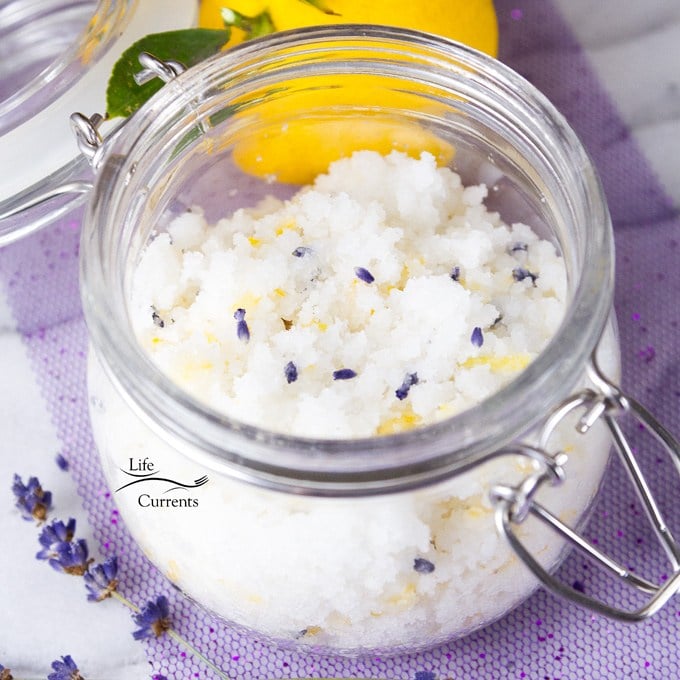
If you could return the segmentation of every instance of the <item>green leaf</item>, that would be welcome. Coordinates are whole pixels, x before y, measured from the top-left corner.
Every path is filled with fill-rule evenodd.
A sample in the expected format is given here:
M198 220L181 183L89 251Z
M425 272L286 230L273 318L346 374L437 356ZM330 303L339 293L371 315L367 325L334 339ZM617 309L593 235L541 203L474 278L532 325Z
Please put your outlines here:
M220 13L226 27L236 27L242 30L246 33L246 40L270 34L275 31L275 26L268 11L264 11L252 17L247 16L230 8L222 8Z
M302 2L310 5L318 9L324 13L328 15L337 16L341 16L340 14L334 11L329 8L324 0L299 0Z
M138 60L140 52L147 52L160 59L177 61L189 67L194 65L219 52L230 36L230 29L221 30L201 29L188 29L148 35L136 42L123 53L115 65L108 83L107 94L107 112L109 117L127 117L133 113L165 84L158 78L140 86L135 81L133 76L142 70Z

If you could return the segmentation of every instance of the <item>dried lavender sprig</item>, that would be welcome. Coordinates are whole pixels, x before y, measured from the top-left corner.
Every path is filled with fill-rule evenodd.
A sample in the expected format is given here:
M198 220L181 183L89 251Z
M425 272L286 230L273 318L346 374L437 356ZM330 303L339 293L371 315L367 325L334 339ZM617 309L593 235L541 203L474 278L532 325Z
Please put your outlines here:
M471 335L471 342L475 347L479 348L484 344L484 339L482 331L480 327L475 327Z
M533 273L530 271L522 267L517 267L512 270L513 279L518 282L525 280L526 278L530 278L534 286L536 281L539 277L538 274Z
M0 680L13 680L13 676L10 670L2 665L1 663L0 666Z
M418 573L425 574L431 573L435 571L435 565L430 561L424 558L419 557L414 559L413 569Z
M407 373L401 385L395 392L396 397L400 400L404 399L408 396L411 386L418 384L419 381L417 373Z
M234 313L233 317L237 322L237 336L240 341L247 343L250 338L250 334L248 326L245 320L246 310L242 308L238 308Z
M450 273L450 277L453 281L458 282L459 282L460 278L461 270L459 266L454 266L451 271Z
M79 539L75 541L59 543L56 547L55 555L47 560L50 566L57 571L71 575L80 576L85 574L90 564L93 560L88 557L88 551L87 542L83 539Z
M112 556L100 564L90 564L87 571L83 576L86 588L88 591L87 599L90 601L99 602L110 597L116 590L118 585L117 574L118 569L117 556Z
M292 255L295 257L301 258L312 253L313 252L312 248L305 246L299 246L292 251Z
M162 595L153 600L149 600L146 604L137 614L133 615L133 620L139 628L133 632L133 639L140 640L155 637L159 637L171 628L168 599Z
M62 656L61 661L57 660L51 663L51 665L54 672L48 675L48 680L84 680L76 664L70 655Z
M290 361L284 366L284 372L288 385L298 380L298 370L294 362Z
M365 268L361 267L355 267L354 270L356 277L365 283L370 284L374 282L375 280L374 276Z
M112 595L134 611L133 620L140 628L132 634L137 641L166 634L188 649L195 657L199 659L215 672L222 680L231 680L225 674L190 643L172 629L171 624L168 600L162 595L147 603L141 610L116 592Z
M59 549L62 544L71 542L75 534L76 522L75 518L70 518L66 524L60 520L53 520L52 523L44 527L41 532L38 539L43 549L36 554L36 558L42 560L46 560L58 558L59 554Z
M354 370L347 368L343 368L333 372L333 380L347 380L355 378L357 374Z
M510 245L508 249L508 253L528 252L528 244L524 242L517 241Z
M160 328L164 328L165 326L165 322L154 307L153 309L152 314L152 320L154 324L155 325Z
M22 517L27 520L36 520L40 522L44 521L47 517L48 513L52 508L52 493L44 490L41 485L37 477L30 477L25 485L20 476L15 473L12 486L12 490L16 500L15 505L22 513Z

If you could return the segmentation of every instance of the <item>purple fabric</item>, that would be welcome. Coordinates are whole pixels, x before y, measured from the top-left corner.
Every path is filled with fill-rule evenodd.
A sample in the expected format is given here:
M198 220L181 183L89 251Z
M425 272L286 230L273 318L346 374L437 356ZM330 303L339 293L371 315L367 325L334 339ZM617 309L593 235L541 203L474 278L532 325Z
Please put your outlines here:
M226 626L181 597L144 558L113 511L114 506L104 482L88 424L85 378L86 335L77 292L78 222L69 220L0 252L0 276L67 457L103 553L120 555L122 593L139 604L163 592L169 596L176 629L233 679L334 677L415 679L417 671L430 671L437 680L449 678L676 678L680 660L677 631L680 620L680 603L672 603L653 619L640 625L619 624L565 603L541 591L503 619L463 639L418 655L358 661L324 658L271 648ZM604 181L616 227L617 267L616 305L620 322L625 386L675 432L680 432L679 318L680 270L677 266L680 220L594 75L580 49L548 0L525 0L519 9L512 0L495 0L501 24L501 58L540 87L568 117L592 155ZM617 552L626 565L653 578L662 577L667 568L650 544L648 525L622 471L613 466L587 529L586 536ZM147 644L154 671L170 678L215 677L167 636ZM673 525L680 521L677 487L670 462L653 452L641 457ZM561 571L564 579L587 592L626 598L621 587L601 584L582 559L571 556ZM634 446L647 450L646 433L633 429Z

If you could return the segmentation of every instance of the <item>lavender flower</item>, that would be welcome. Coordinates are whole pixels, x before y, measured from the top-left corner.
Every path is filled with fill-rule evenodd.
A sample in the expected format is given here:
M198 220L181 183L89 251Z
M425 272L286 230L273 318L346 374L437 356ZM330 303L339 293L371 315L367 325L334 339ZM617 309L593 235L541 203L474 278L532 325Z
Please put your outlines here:
M416 572L422 574L428 574L434 572L435 566L432 562L426 559L418 557L414 559L413 567Z
M237 323L237 336L240 341L247 343L250 338L250 334L248 326L245 320L246 311L242 308L238 308L235 312L233 316Z
M514 242L510 247L509 245L508 252L511 253L528 252L528 244L524 242L518 242Z
M75 541L58 543L55 547L55 552L54 556L49 558L49 563L52 568L60 572L72 575L81 576L85 574L92 560L88 558L88 549L86 541L82 539Z
M411 386L418 384L419 381L417 373L407 373L401 385L395 392L396 397L400 400L405 399L408 395Z
M291 361L284 366L284 372L288 385L298 380L298 370L295 364Z
M1 664L0 665L0 680L13 680L13 677L10 670L6 668Z
M49 511L52 507L52 496L51 492L43 490L41 485L37 477L30 477L26 486L19 475L15 473L12 488L13 493L16 499L15 506L21 510L24 519L29 520L35 519L40 522L45 520Z
M295 257L301 258L313 252L310 247L303 246L299 246L292 251L292 255Z
M526 279L526 278L530 278L532 283L534 286L537 279L538 279L538 275L533 273L526 269L521 267L518 267L513 270L512 274L515 281L520 282Z
M62 656L62 660L52 662L52 668L54 672L48 675L48 680L84 680L77 666L70 655Z
M475 347L479 348L484 344L484 339L482 331L480 327L474 327L471 337L471 342Z
M110 597L114 591L116 591L118 585L117 574L118 565L116 556L112 556L102 563L89 566L84 576L85 585L88 591L87 600L95 602L99 602Z
M160 596L154 601L149 601L138 614L133 615L133 621L140 628L132 633L135 640L140 640L155 637L159 637L164 633L171 628L169 616L169 610L168 601L165 596Z
M343 368L333 372L333 380L348 380L356 377L357 373L351 369L347 368Z
M450 278L455 282L459 282L460 278L461 270L459 266L454 266L451 271L450 274Z
M355 267L354 271L357 278L366 283L369 284L373 283L375 280L374 276L366 269L362 267Z
M67 459L60 453L58 453L55 458L56 463L61 470L66 471L69 469L69 463Z
M165 322L155 309L153 309L152 316L152 320L154 324L155 325L160 328L164 328L165 326Z
M54 559L58 557L60 547L62 544L71 542L75 534L76 520L71 517L66 525L60 520L53 520L52 523L44 527L41 532L38 539L43 549L36 554L36 558L42 560Z

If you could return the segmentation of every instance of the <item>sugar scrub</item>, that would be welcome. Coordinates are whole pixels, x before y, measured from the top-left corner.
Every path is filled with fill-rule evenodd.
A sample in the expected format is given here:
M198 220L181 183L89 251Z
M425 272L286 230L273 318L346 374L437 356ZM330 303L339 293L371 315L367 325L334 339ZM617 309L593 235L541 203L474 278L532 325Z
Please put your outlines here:
M361 152L333 164L327 174L286 202L268 199L252 210L242 210L210 227L197 209L178 218L148 246L136 272L131 311L138 338L160 369L191 394L217 410L247 423L300 436L340 439L388 434L445 418L485 399L531 361L557 329L565 307L566 279L563 265L552 244L537 237L525 224L506 225L483 205L485 186L462 187L459 176L447 168L438 168L429 153L416 160L395 151L386 158L374 152Z
M177 218L146 247L135 273L129 312L140 342L161 371L203 403L234 418L269 430L317 438L350 438L386 435L438 421L480 402L506 384L537 355L556 331L568 302L565 269L554 247L523 224L506 225L484 206L485 186L462 187L460 178L425 154L419 159L362 152L339 162L289 201L269 200L208 226L198 208ZM326 498L272 492L217 472L184 441L181 445L144 418L124 399L92 353L89 374L93 429L115 500L134 537L151 560L184 592L225 618L269 638L347 653L396 651L435 644L488 623L528 596L537 583L495 531L488 489L496 482L516 483L534 469L528 459L507 456L486 462L436 485L392 495L355 498ZM566 427L553 438L554 446L569 452L565 485L540 491L539 497L563 521L576 523L595 494L607 460L608 444L597 425L585 437ZM547 528L527 522L518 533L547 566L556 563L563 546ZM162 478L190 482L181 490L146 481L129 486L142 461Z

